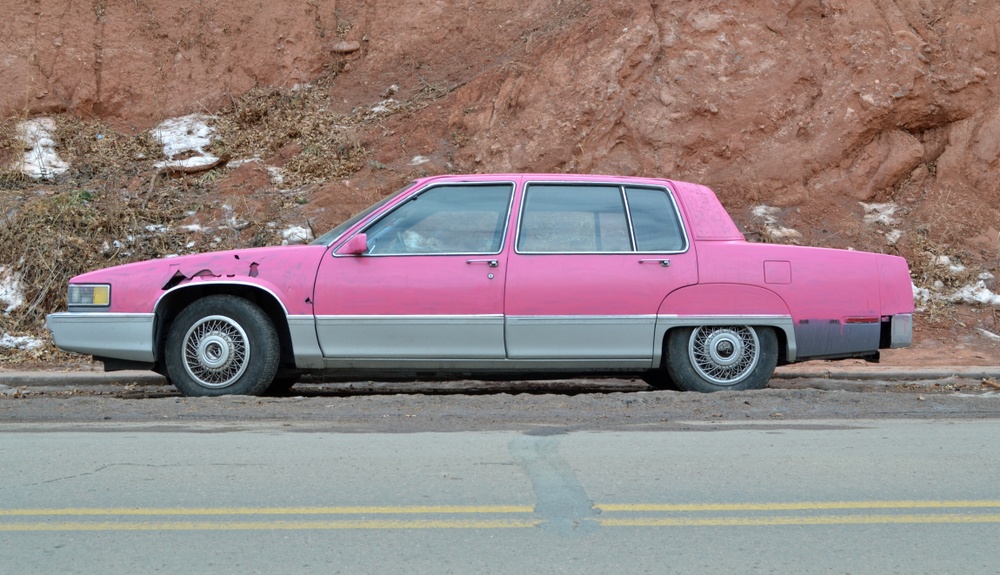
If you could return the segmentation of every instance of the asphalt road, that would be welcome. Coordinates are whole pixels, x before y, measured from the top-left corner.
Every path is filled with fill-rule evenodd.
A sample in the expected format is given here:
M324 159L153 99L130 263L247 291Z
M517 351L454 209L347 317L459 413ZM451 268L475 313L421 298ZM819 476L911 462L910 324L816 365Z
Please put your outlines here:
M343 433L300 429L287 422L224 423L162 426L155 423L3 423L0 431L0 573L437 573L1000 573L1000 427L994 418L974 420L904 420L688 421L683 429L668 431L585 431L564 433L550 426L516 431L473 431L402 433Z

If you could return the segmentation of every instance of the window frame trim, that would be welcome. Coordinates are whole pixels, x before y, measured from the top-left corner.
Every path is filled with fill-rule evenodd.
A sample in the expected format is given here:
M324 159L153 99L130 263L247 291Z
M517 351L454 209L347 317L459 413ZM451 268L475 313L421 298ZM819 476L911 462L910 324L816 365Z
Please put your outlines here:
M331 251L334 258L342 258L371 257L375 258L388 257L418 257L499 255L503 253L510 229L510 218L515 196L517 191L517 183L512 180L498 180L494 181L444 182L434 182L409 194L395 202L382 211L373 214L342 242ZM343 254L337 253L350 239L359 234L363 233L387 217L407 203L433 189L449 187L468 187L501 186L509 186L509 195L505 214L501 219L504 223L498 251L480 251L409 253L374 254L370 253L358 254Z
M536 181L525 181L522 186L513 245L513 252L519 255L609 255L682 254L690 251L691 243L684 219L680 211L674 191L670 186L662 185L593 180L583 181L538 180ZM543 186L550 185L588 187L592 186L617 187L625 209L626 222L629 232L632 249L628 251L539 251L521 250L520 245L523 219L528 191L533 186ZM641 188L662 191L668 196L675 215L680 226L680 230L684 243L682 249L676 250L638 250L632 219L625 188Z

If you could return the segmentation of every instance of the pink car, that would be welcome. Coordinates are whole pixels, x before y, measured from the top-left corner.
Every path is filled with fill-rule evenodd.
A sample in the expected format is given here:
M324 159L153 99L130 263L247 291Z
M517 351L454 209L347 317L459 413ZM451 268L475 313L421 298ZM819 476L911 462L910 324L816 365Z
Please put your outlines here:
M900 256L747 242L710 188L661 179L571 175L509 174L432 177L418 180L333 229L310 245L237 250L141 262L87 273L70 280L67 312L48 315L48 324L60 349L94 355L107 369L146 368L162 373L185 395L255 394L289 388L302 373L315 372L340 377L497 377L538 378L588 374L640 376L655 387L705 391L765 388L776 365L810 359L859 357L877 362L880 349L907 346L911 341L914 304L908 266Z

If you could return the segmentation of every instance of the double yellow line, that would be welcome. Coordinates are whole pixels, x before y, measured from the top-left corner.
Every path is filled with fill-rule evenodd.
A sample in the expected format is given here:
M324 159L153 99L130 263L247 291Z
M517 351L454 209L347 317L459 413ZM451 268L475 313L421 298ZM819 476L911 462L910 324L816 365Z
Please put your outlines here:
M218 530L445 529L514 529L540 526L547 520L534 514L534 507L526 505L443 505L435 506L242 507L224 508L65 508L0 510L0 532L55 531L177 531ZM596 504L597 515L580 519L606 527L761 526L877 524L921 524L1000 523L1000 500L958 500L954 501L861 501L687 504ZM275 515L297 519L263 519ZM305 516L327 516L322 519L301 519ZM211 517L215 520L195 520L196 517ZM252 520L236 520L237 517L256 517ZM185 519L163 520L168 517Z

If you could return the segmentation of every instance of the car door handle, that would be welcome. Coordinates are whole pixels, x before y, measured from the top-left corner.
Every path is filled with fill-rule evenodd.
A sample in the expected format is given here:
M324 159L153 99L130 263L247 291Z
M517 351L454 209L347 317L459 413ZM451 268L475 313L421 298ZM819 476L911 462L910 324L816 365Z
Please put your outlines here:
M467 264L488 264L490 268L495 268L499 266L498 260L494 259L485 259L479 260L473 259L471 260L467 260Z
M670 267L670 259L643 259L638 261L640 264L653 263L657 263L663 267Z

